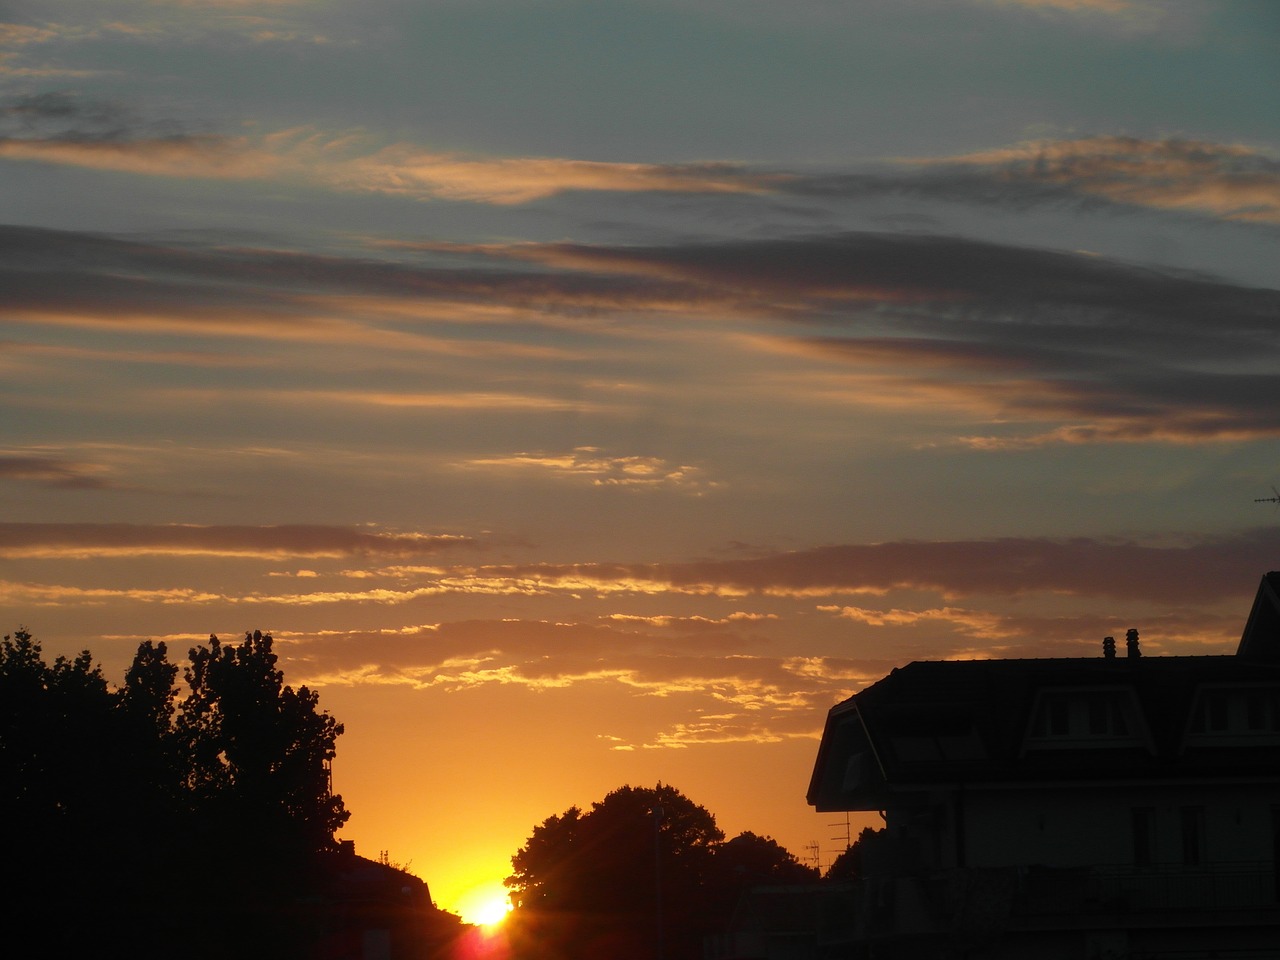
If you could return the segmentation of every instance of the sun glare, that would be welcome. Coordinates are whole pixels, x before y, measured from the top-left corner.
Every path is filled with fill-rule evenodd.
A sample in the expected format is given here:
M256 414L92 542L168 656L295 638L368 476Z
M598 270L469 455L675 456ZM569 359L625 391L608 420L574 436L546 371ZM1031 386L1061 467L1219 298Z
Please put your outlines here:
M475 911L473 922L483 926L491 927L500 924L506 917L511 908L507 898L503 897L482 903Z
M469 892L458 904L458 913L465 922L479 926L492 927L498 925L505 919L511 908L506 889L500 883L479 887Z

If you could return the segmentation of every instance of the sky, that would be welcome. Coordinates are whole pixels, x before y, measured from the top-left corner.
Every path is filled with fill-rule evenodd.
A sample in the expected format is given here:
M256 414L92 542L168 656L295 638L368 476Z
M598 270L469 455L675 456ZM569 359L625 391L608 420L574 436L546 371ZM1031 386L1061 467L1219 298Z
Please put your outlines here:
M534 824L621 786L669 783L711 811L728 836L750 829L825 867L843 847L846 825L806 806L805 794L826 710L899 665L923 658L1101 655L1101 638L1138 627L1146 655L1232 653L1261 575L1280 561L1280 479L1280 4L1066 0L0 0L0 630L29 627L50 657L87 648L117 682L141 639L165 640L175 661L209 636L271 631L287 683L310 686L345 727L332 777L353 815L341 835L422 875L440 906L467 914L499 885Z

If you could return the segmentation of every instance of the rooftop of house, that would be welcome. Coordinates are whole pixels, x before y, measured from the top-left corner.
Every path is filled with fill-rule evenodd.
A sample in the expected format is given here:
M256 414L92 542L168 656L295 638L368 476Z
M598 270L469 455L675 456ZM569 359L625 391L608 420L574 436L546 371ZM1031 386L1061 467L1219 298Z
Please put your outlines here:
M1137 630L1115 647L1115 655L1096 657L912 662L898 669L830 710L809 789L809 802L821 810L876 809L890 790L961 781L966 783L1246 776L1280 776L1274 757L1280 744L1280 572L1264 575L1235 655L1142 657Z

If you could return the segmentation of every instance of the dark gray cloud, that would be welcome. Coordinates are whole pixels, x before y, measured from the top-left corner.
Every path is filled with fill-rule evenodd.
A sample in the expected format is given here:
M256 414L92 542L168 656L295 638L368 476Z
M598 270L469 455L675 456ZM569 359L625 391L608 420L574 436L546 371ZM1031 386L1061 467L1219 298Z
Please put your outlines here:
M739 560L657 564L603 564L488 566L479 571L485 576L614 583L659 583L687 591L721 587L760 593L781 592L820 595L901 589L932 590L951 597L1000 596L1047 592L1161 603L1211 602L1253 594L1260 576L1275 565L1275 530L1268 527L1222 536L1160 546L1126 540L1025 538L934 542L914 541L835 545Z
M79 143L121 143L134 140L179 139L186 136L183 125L173 120L146 121L124 106L113 102L89 99L70 91L47 91L40 93L11 98L0 104L0 139L46 140Z
M0 481L9 480L23 481L56 488L90 490L110 489L116 485L98 474L92 465L56 457L41 457L0 455Z
M906 384L944 383L976 404L1029 421L1080 420L1077 431L1058 440L1231 439L1280 435L1280 290L1235 285L1211 277L1161 270L1090 256L1010 246L944 236L855 233L763 241L629 249L561 247L562 261L605 271L646 274L700 286L709 298L797 322L797 335L828 356L864 365L892 365Z
M959 401L1005 420L1034 425L1004 443L1234 440L1280 437L1280 290L1244 286L1201 275L1168 271L1096 257L935 235L847 233L766 240L631 247L562 244L394 250L395 260L286 253L271 250L148 243L100 236L0 227L0 275L9 308L36 317L78 315L100 323L163 315L171 322L271 335L267 318L290 327L294 338L341 307L317 307L324 295L369 296L416 302L473 303L512 310L511 337L526 337L541 317L650 313L662 325L680 312L711 318L753 317L778 321L777 334L831 360L893 374L908 391L942 385Z
M779 188L795 195L823 198L861 199L894 196L1008 208L1021 211L1039 207L1131 213L1140 210L1176 211L1197 216L1273 225L1280 222L1280 158L1246 147L1182 139L1146 140L1118 135L1062 141L1046 141L932 162L887 167L874 171L794 177L780 182Z

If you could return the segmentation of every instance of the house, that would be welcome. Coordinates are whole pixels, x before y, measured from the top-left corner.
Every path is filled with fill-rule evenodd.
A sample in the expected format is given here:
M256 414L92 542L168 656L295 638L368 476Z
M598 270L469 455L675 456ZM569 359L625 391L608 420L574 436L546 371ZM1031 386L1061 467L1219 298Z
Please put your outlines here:
M818 811L880 811L886 828L864 845L850 956L872 958L1140 958L1280 958L1280 572L1265 575L1234 656L1142 656L1137 630L1130 630L1123 651L1108 637L1098 657L916 662L901 667L829 711L807 797Z
M375 860L356 855L353 842L344 840L324 865L322 886L316 899L298 905L316 936L313 960L417 960L444 955L445 947L460 934L458 919L435 908L426 882L383 858Z

